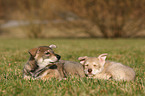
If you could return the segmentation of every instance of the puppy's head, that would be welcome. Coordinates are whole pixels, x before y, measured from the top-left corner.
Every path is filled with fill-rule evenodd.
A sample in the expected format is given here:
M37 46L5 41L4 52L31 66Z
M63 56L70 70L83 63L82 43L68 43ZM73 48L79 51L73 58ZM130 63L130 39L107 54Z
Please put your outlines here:
M102 54L97 57L91 57L83 56L85 57L80 57L77 59L81 61L80 62L84 67L85 74L89 76L90 77L91 77L97 74L98 73L102 72L102 71L104 67L106 56L104 56L108 54Z
M51 45L49 46L41 46L37 48L34 48L29 50L29 55L30 53L31 58L35 59L36 62L40 68L44 68L45 66L50 65L57 61L61 58L59 55L55 54L53 50L52 49L57 47L55 45Z

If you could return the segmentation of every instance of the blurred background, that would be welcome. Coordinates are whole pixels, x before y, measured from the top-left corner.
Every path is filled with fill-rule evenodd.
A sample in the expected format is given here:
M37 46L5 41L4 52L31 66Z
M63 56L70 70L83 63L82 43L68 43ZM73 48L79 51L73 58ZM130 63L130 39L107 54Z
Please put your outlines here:
M145 37L145 0L0 0L0 38L128 38Z

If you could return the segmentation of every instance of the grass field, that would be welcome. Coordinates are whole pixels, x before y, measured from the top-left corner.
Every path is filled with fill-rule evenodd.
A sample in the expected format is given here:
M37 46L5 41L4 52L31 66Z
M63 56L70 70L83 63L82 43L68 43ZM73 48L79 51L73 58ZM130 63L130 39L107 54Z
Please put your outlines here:
M0 92L0 96L17 96L15 95L22 96L105 96L103 95L112 96L145 96L145 39L114 39L116 40L108 39L53 39L25 39L27 40L21 39L0 39ZM62 59L65 60L77 61L78 62L77 58L80 56L97 56L102 53L108 53L108 55L107 59L115 61L120 62L131 67L135 70L136 74L136 80L132 82L122 82L110 80L99 80L83 78L82 79L74 78L69 78L66 80L59 81L55 79L50 80L46 81L38 80L24 80L22 77L22 70L25 63L28 59L29 55L27 51L32 48L42 45L51 45L49 44L53 44L57 45L55 52L62 56Z

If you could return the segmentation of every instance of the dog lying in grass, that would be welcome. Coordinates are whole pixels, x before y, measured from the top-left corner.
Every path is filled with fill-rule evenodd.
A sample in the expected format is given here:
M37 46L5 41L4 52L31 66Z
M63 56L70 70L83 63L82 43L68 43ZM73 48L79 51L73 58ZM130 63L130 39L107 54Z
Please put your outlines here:
M111 78L115 80L122 81L128 81L135 80L135 73L133 69L120 63L109 61L104 60L106 59L106 55L108 54L102 54L100 55L96 58L97 57L89 57L85 56L83 57L79 57L78 60L80 60L80 63L83 64L85 73L88 77L92 78L103 79L111 79Z
M28 61L24 66L23 71L23 75L24 79L29 79L34 76L37 71L42 69L46 67L46 66L48 67L54 65L55 62L59 61L59 60L61 57L59 55L55 54L53 50L52 49L57 47L55 45L51 45L49 46L42 46L35 48L29 50L30 57ZM60 74L59 74L58 70L53 70L53 74L56 74L53 76L61 78ZM42 76L43 78L46 73Z
M34 48L29 50L30 58L26 64L25 65L23 69L23 75L24 79L31 79L29 78L38 79L42 79L44 80L52 78L56 78L62 80L60 79L65 78L70 75L76 75L80 77L85 77L85 74L83 70L83 66L79 63L77 62L61 60L59 62L60 57L59 55L54 53L53 48L57 48L56 47L55 45L51 45L49 46L41 46L37 48Z

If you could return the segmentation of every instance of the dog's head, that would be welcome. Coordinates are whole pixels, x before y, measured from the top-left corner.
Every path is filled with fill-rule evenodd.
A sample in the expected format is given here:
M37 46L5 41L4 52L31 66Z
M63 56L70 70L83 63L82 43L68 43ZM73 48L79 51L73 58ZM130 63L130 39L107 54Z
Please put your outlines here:
M44 68L46 66L50 64L50 65L53 64L53 63L58 61L61 57L59 55L55 54L53 50L52 49L57 47L55 45L51 45L49 46L41 46L37 48L30 49L29 52L30 55L33 60L34 58L37 64L40 68Z
M97 57L91 57L83 56L85 57L80 57L77 59L81 61L80 62L84 67L85 74L89 76L90 77L91 77L97 74L98 73L102 72L102 71L104 67L106 56L104 56L108 54L102 54Z

